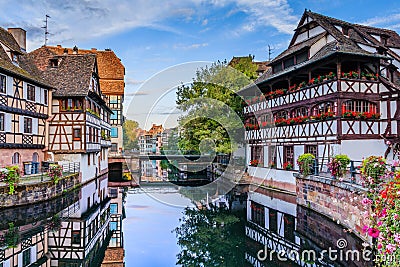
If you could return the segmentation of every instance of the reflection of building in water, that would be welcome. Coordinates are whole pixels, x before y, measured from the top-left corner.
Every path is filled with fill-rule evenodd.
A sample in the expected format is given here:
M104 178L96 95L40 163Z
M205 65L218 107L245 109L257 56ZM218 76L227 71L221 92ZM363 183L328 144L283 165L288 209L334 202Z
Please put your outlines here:
M0 266L27 266L34 263L38 266L49 266L50 262L46 255L48 253L46 243L47 233L45 230L47 221L45 220L32 224L23 225L18 227L11 223L10 222L8 229L0 231L1 239L0 244L1 248L0 253Z
M80 196L80 200L76 202L65 210L62 217L66 217L61 221L61 230L49 234L48 246L51 257L51 266L98 266L102 260L104 251L108 243L110 236L109 226L110 216L110 200L106 194L102 193L107 191L107 179L95 180L87 184L81 189Z
M119 187L115 187L113 188L109 188L109 195L111 199L110 208L110 220L109 229L113 232L108 246L106 250L102 266L110 266L115 267L120 266L124 266L124 243L122 227L122 221L125 217L124 202L125 193L124 195L124 189Z
M73 203L78 200L78 192L73 192L59 198L44 202L28 206L15 207L12 209L4 209L0 211L0 266L50 266L50 261L47 244L48 232L56 231L59 229L61 221L59 212Z
M260 250L265 246L269 249L267 250L284 251L288 252L293 251L300 252L300 241L299 237L295 236L296 216L296 200L294 196L279 194L268 192L268 195L260 190L255 191L257 192L248 192L247 215L247 224L245 228L245 232L246 236L260 244ZM252 250L251 252L246 252L245 258L251 262L255 259L257 259L257 251ZM295 263L303 267L305 265L299 260Z

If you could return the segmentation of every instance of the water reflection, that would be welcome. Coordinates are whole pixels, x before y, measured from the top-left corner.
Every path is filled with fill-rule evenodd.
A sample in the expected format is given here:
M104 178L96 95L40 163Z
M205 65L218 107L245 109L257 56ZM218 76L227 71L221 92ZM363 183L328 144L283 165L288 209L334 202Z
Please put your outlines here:
M112 198L108 197L107 179L91 181L81 188L56 199L23 207L10 208L0 211L0 266L71 266L100 266L107 252L107 247L110 243L110 249L122 250L120 260L123 267L123 236L122 232L123 206L124 189L116 188L116 192L110 189ZM108 254L117 255L116 251L112 251Z
M181 224L175 230L181 250L177 257L177 263L183 266L373 266L372 261L365 260L362 255L363 250L362 241L354 235L345 231L343 227L333 221L306 208L297 205L295 196L258 188L237 187L225 197L226 202L214 201L210 200L209 205L202 205L202 209L186 209ZM338 245L338 240L345 241L345 246Z

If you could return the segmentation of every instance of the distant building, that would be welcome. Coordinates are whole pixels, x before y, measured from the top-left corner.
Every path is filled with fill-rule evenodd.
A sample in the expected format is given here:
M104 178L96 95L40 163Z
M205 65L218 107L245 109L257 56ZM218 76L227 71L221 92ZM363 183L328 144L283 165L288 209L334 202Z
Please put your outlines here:
M7 31L0 27L0 136L0 146L1 152L0 163L0 167L11 165L18 165L22 171L24 162L35 162L34 169L29 169L29 174L38 172L40 162L47 159L46 149L48 148L47 135L48 124L47 120L51 114L49 105L52 101L51 96L51 92L53 88L50 83L41 78L41 74L33 63L31 59L26 53L26 32L20 28L11 28Z

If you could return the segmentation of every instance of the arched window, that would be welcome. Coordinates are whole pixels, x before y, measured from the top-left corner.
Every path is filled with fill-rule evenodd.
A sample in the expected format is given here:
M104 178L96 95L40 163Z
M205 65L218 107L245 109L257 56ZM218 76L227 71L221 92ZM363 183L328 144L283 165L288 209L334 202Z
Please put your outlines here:
M306 107L299 107L294 109L293 109L291 113L291 117L293 118L298 117L308 116L308 108Z
M288 117L288 115L286 111L284 110L282 111L277 112L274 114L274 118L275 120L280 119L287 119Z
M373 103L365 100L347 100L349 101L345 101L342 105L342 112L350 111L359 112L370 112L375 113L377 112L377 108L376 104Z
M17 152L13 154L12 160L12 164L19 164L20 162L20 154Z
M330 112L334 112L336 111L333 102L325 102L318 104L312 108L312 115L314 116L325 113Z

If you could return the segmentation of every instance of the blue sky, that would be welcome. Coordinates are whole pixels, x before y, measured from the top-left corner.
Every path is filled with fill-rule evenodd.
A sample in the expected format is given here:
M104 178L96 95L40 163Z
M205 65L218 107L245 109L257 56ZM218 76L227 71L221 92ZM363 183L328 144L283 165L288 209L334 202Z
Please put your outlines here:
M271 1L253 0L175 0L171 1L139 0L62 0L24 0L20 1L0 0L0 27L22 27L27 30L28 50L33 50L43 44L43 21L45 14L50 15L49 24L49 45L76 46L87 49L94 47L100 49L111 48L120 57L126 68L126 109L128 118L138 120L143 128L148 128L153 123L159 123L168 118L167 126L172 126L176 120L173 101L174 95L172 90L165 98L162 105L154 112L154 116L146 120L144 103L148 104L159 101L160 91L148 89L144 82L166 68L187 62L200 61L211 62L225 59L229 60L234 56L255 55L255 60L264 60L268 58L267 48L269 44L273 49L272 58L286 48L296 26L305 8L329 16L355 23L400 30L400 6L398 1L368 1L356 0L348 1L316 0L300 1L278 0ZM188 76L176 78L176 86L181 81L186 81ZM128 108L131 99L135 99L135 104Z

